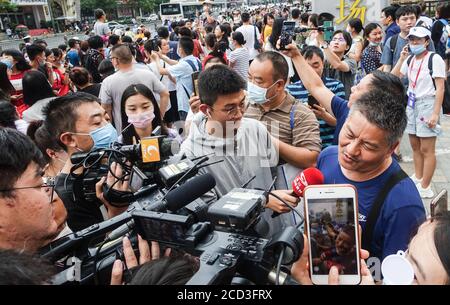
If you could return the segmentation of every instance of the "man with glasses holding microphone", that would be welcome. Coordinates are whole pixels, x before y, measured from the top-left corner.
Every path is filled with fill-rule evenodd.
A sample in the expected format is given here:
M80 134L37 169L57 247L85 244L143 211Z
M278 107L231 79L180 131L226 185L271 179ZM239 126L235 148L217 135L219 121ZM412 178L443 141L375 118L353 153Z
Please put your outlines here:
M28 137L13 129L0 129L0 245L0 249L10 249L32 253L54 239L57 234L57 224L54 218L54 213L52 201L54 185L45 183L43 178L45 162L40 151Z

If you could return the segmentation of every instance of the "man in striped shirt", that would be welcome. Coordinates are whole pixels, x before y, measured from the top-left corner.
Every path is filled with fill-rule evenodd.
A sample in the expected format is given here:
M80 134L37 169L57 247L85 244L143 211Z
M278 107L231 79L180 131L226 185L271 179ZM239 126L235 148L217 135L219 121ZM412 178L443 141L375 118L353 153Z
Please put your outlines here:
M326 87L334 94L339 97L344 98L345 96L345 92L343 84L338 80L326 77L323 76L324 66L324 56L320 48L313 46L307 46L302 52L302 54L305 58L307 62L322 79ZM336 122L336 118L331 114L326 111L326 109L319 104L311 104L310 107L315 114L319 122L320 130L320 137L322 141L322 149L323 149L333 144ZM287 86L288 92L296 99L306 104L308 100L312 101L313 98L300 80L293 84Z

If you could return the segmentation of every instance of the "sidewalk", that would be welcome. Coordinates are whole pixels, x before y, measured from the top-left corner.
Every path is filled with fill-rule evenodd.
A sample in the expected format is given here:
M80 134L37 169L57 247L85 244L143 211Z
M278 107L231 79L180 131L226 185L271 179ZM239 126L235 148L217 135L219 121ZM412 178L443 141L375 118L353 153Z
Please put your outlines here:
M432 180L432 188L436 196L442 189L450 190L450 117L442 116L440 124L443 130L443 134L438 138L436 146L437 164L436 170ZM403 160L400 164L404 171L411 176L414 172L414 167L412 155L412 151L407 133L403 137L401 144L401 152L403 156ZM431 199L424 199L424 205L428 215L430 208L430 203Z

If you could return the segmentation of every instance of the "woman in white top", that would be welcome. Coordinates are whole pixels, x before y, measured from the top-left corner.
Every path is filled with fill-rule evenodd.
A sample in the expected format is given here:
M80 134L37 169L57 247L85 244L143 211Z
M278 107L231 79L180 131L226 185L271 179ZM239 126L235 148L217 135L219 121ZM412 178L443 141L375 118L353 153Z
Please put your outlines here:
M45 119L42 110L50 101L56 97L46 77L43 73L39 71L33 70L26 72L22 80L23 90L24 103L30 107L23 112L23 119L28 122Z
M243 34L239 32L234 32L232 35L232 42L234 49L231 53L229 57L230 67L236 71L246 82L248 77L249 59L249 54L248 50L244 46L245 42Z
M309 33L308 37L306 38L305 43L310 46L314 46L319 47L319 43L317 40L318 31L316 30L311 30ZM308 27L311 28L318 28L319 18L318 20L319 16L316 14L311 14L308 19Z
M176 83L175 79L168 75L161 75L157 66L155 62L151 62L148 66L156 76L164 85L168 90L170 94L170 103L167 108L164 118L164 121L169 124L175 122L177 119L177 110L176 87ZM163 55L167 56L170 52L170 48L169 43L166 39L159 39L155 41L149 40L144 44L144 51L146 55L146 58L150 59L151 55L152 49L157 48L157 52L160 54L159 58L161 67L165 68L170 65L160 57Z
M427 48L431 40L431 33L428 29L421 27L412 27L407 38L410 43L403 48L400 59L392 71L392 73L402 78L407 75L409 81L407 110L408 122L406 129L412 147L415 173L411 178L415 182L420 194L422 198L431 198L435 195L431 189L431 182L436 165L436 157L435 152L436 138L441 132L439 124L439 118L442 111L442 106L444 94L444 84L446 76L445 63L441 57L436 53L428 52ZM412 56L409 55L408 45L411 51ZM431 72L429 68L431 64Z
M266 45L265 43L264 50L267 51L273 51L278 53L282 55L286 60L288 64L289 69L288 76L289 78L293 77L295 73L291 58L285 55L281 52L276 49L276 44L281 34L284 19L282 18L277 18L274 23L273 26L272 32L268 39Z
M354 18L349 21L347 26L346 31L351 34L352 40L352 44L349 51L348 56L358 62L361 60L364 42L363 38L360 34L364 28L362 23L360 19L358 18Z

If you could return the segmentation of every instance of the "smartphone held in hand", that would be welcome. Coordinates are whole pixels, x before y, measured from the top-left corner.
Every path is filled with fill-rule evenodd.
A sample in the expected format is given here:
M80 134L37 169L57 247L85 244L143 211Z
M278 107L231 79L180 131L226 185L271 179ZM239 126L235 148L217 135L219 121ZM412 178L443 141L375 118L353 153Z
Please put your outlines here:
M328 277L331 267L337 267L339 274L339 284L355 285L359 284L361 280L360 263L360 253L357 196L356 189L351 185L342 185L325 185L309 186L304 190L306 225L306 232L308 237L309 251L309 262L311 278L312 282L317 285L324 285L328 284Z

